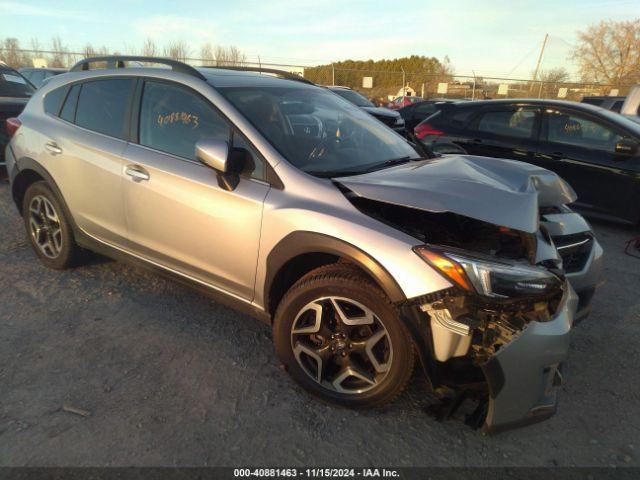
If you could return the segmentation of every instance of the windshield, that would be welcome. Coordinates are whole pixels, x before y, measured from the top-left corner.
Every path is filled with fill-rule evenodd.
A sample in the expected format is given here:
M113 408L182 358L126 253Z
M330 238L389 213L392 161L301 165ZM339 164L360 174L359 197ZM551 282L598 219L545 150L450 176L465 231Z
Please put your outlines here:
M343 98L355 105L359 107L374 107L373 103L371 102L365 97L356 91L343 89L330 90L339 95Z
M34 92L34 88L28 83L26 79L17 72L13 70L5 68L1 68L0 71L0 97L20 97L25 98L30 97Z
M310 174L327 177L362 173L403 161L420 158L419 154L408 142L370 115L327 90L319 88L271 87L258 86L254 87L218 87L219 91L236 107L291 164Z

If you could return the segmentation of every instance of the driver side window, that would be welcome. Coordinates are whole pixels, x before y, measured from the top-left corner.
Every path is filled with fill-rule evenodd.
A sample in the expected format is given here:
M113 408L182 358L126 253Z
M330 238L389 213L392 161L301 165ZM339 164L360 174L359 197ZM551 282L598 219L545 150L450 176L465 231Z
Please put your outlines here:
M559 111L547 111L548 125L548 132L547 137L550 142L573 145L581 147L613 152L616 145L623 137L609 127L582 117Z
M145 146L191 160L195 160L195 143L202 139L212 139L230 141L230 128L226 120L203 98L193 91L177 85L164 82L146 81L144 87L140 111L139 128L139 143Z

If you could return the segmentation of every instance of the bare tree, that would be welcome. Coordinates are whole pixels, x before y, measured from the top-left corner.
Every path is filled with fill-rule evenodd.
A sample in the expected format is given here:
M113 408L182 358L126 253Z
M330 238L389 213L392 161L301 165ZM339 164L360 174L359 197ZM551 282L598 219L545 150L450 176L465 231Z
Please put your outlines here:
M603 21L596 25L592 25L582 32L578 32L579 43L572 56L578 62L582 79L586 81L594 81L617 85L631 83L636 83L640 81L640 19L629 21Z
M243 65L246 61L246 55L238 48L234 46L216 46L214 50L215 60L217 66L238 66Z
M2 43L2 48L0 52L0 59L8 65L14 68L24 66L25 59L20 49L19 41L15 38L6 38Z
M215 65L215 58L214 49L210 42L202 45L200 54L201 60L203 65L210 66Z
M69 53L67 47L63 45L61 38L58 36L52 38L52 48L51 61L49 62L49 66L54 67L66 67L69 62Z
M85 58L94 57L98 54L97 53L93 46L89 43L87 43L83 49L82 53L84 57Z
M551 69L547 70L543 70L538 73L538 79L543 82L552 83L560 83L569 81L570 76L569 72L563 67L558 67Z
M141 53L142 56L146 56L153 57L157 55L158 54L158 50L155 43L151 38L147 38L142 48Z
M190 51L185 42L181 41L171 42L168 46L164 46L164 56L177 60L185 62L188 57Z
M38 39L34 37L31 41L32 58L44 58L45 56L40 43Z

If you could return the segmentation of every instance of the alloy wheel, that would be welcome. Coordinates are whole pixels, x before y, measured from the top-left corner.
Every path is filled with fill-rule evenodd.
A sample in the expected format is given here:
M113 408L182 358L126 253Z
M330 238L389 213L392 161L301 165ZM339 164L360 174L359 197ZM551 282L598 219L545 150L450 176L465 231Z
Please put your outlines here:
M54 259L59 256L62 250L62 231L59 219L56 210L50 201L43 194L34 196L29 205L29 226L31 235L35 243L42 254L49 258Z
M378 386L388 374L393 358L393 350L390 337L383 323L369 308L351 299L331 296L317 299L304 306L298 313L291 327L291 346L296 360L305 373L325 388L341 394L361 394Z

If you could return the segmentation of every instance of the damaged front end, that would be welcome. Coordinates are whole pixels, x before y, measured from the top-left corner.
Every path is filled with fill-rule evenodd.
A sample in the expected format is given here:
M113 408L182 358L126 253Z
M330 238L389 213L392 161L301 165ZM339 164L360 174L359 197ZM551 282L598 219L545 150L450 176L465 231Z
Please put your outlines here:
M438 299L421 299L416 307L427 317L423 327L430 338L433 378L438 386L434 390L442 396L444 412L451 414L466 397L477 401L477 408L468 418L468 423L488 433L546 419L555 412L555 389L561 382L561 366L569 347L568 336L577 303L577 297L560 270L516 261L510 261L427 245L416 248L416 253L456 285Z
M413 249L425 262L449 280L453 287L413 299L401 308L419 345L421 359L434 391L442 403L432 412L441 418L451 416L465 399L476 401L476 409L467 416L467 423L487 434L546 419L555 412L555 390L562 380L562 365L568 350L568 338L577 304L577 297L565 276L561 260L550 237L544 230L533 233L519 231L448 212L436 213L350 196L353 204L368 215L412 235L424 243Z

